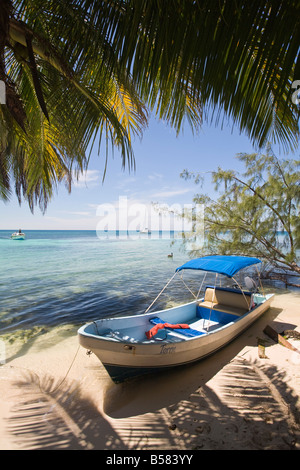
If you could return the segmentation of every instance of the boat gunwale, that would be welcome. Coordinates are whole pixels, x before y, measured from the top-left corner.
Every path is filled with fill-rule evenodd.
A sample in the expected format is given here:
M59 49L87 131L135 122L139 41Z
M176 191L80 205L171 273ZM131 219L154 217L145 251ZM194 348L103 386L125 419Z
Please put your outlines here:
M112 336L106 336L99 334L88 333L84 330L91 325L103 321L108 321L117 319L124 320L129 318L133 319L138 317L140 318L149 316L149 319L157 317L159 313L168 311L178 307L178 308L200 302L204 299L201 298L188 303L151 313L118 317L110 317L90 322L82 326L78 330L78 334L98 341L102 341L125 345L150 347L154 345L168 345L173 344L170 340L158 340L152 339L150 340L146 339L142 341L137 340L133 342L122 338L115 338ZM266 294L264 301L237 318L225 324L220 323L219 327L211 331L206 332L200 336L179 338L174 344L186 343L192 341L198 341L198 342L207 337L218 333L227 328L232 327L242 320L245 320L249 315L254 313L268 302L270 302L274 296L274 294ZM222 312L222 310L213 309L216 311Z

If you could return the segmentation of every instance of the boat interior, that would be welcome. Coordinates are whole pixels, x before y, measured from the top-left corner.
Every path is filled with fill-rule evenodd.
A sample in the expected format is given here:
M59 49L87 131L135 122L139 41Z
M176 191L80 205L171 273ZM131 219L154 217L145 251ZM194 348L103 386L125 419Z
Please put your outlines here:
M266 299L263 295L247 291L241 291L233 288L229 288L206 286L204 297L202 299L168 309L141 315L98 320L86 326L85 333L105 339L130 342L135 343L140 342L145 343L159 341L176 342L194 338L211 332L218 328L222 327L239 319L243 315L255 308ZM157 331L155 335L151 339L147 339L146 332L156 327ZM156 326L165 324L167 322L169 326ZM184 328L179 325L185 324Z

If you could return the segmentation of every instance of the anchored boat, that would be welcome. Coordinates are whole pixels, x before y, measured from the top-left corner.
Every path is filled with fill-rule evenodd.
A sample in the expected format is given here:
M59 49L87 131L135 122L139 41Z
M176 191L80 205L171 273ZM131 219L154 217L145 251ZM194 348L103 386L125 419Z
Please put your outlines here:
M260 292L242 289L233 277L238 271L249 266L260 263L259 259L250 257L230 256L207 256L189 261L176 269L175 273L162 290L160 295L175 276L183 270L190 269L216 273L216 278L220 275L233 279L238 288L221 287L214 285L205 285L204 296L186 304L154 312L148 312L157 299L148 308L144 314L121 317L105 318L83 325L78 331L79 342L82 346L96 355L105 367L114 382L121 382L131 377L191 363L210 355L226 345L243 332L269 308L274 294L265 295Z
M18 232L14 232L11 236L11 239L16 240L24 240L25 238L25 233L22 232L20 228Z

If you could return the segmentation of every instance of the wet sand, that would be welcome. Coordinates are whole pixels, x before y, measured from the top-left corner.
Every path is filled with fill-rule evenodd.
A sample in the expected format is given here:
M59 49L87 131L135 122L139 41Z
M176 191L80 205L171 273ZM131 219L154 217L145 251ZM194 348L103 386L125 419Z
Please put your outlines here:
M194 365L119 385L113 384L102 365L94 355L88 356L83 348L79 347L75 329L66 326L23 340L16 340L13 344L5 343L5 363L0 366L0 450L75 449L82 450L174 450L255 450L259 449L280 450L300 450L300 354L276 343L263 333L265 326L270 324L279 334L286 329L300 331L300 292L279 291L269 311L245 333L215 355ZM259 357L258 342L264 345L265 358ZM290 337L289 342L300 350L300 341Z

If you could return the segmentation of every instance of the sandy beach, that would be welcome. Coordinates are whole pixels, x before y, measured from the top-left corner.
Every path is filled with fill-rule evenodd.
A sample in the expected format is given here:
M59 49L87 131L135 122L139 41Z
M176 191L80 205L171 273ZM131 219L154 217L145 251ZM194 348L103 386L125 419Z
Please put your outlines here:
M5 362L0 367L0 450L74 449L95 450L152 450L189 451L212 450L300 450L300 354L275 342L262 331L269 324L279 333L285 330L295 330L300 332L300 292L277 291L274 302L268 312L245 333L225 348L209 358L191 366L119 385L113 384L102 365L94 355L87 356L85 350L78 346L76 330L66 326L25 339L5 344ZM259 357L258 342L265 345L265 357ZM289 342L300 351L300 341L289 337Z

